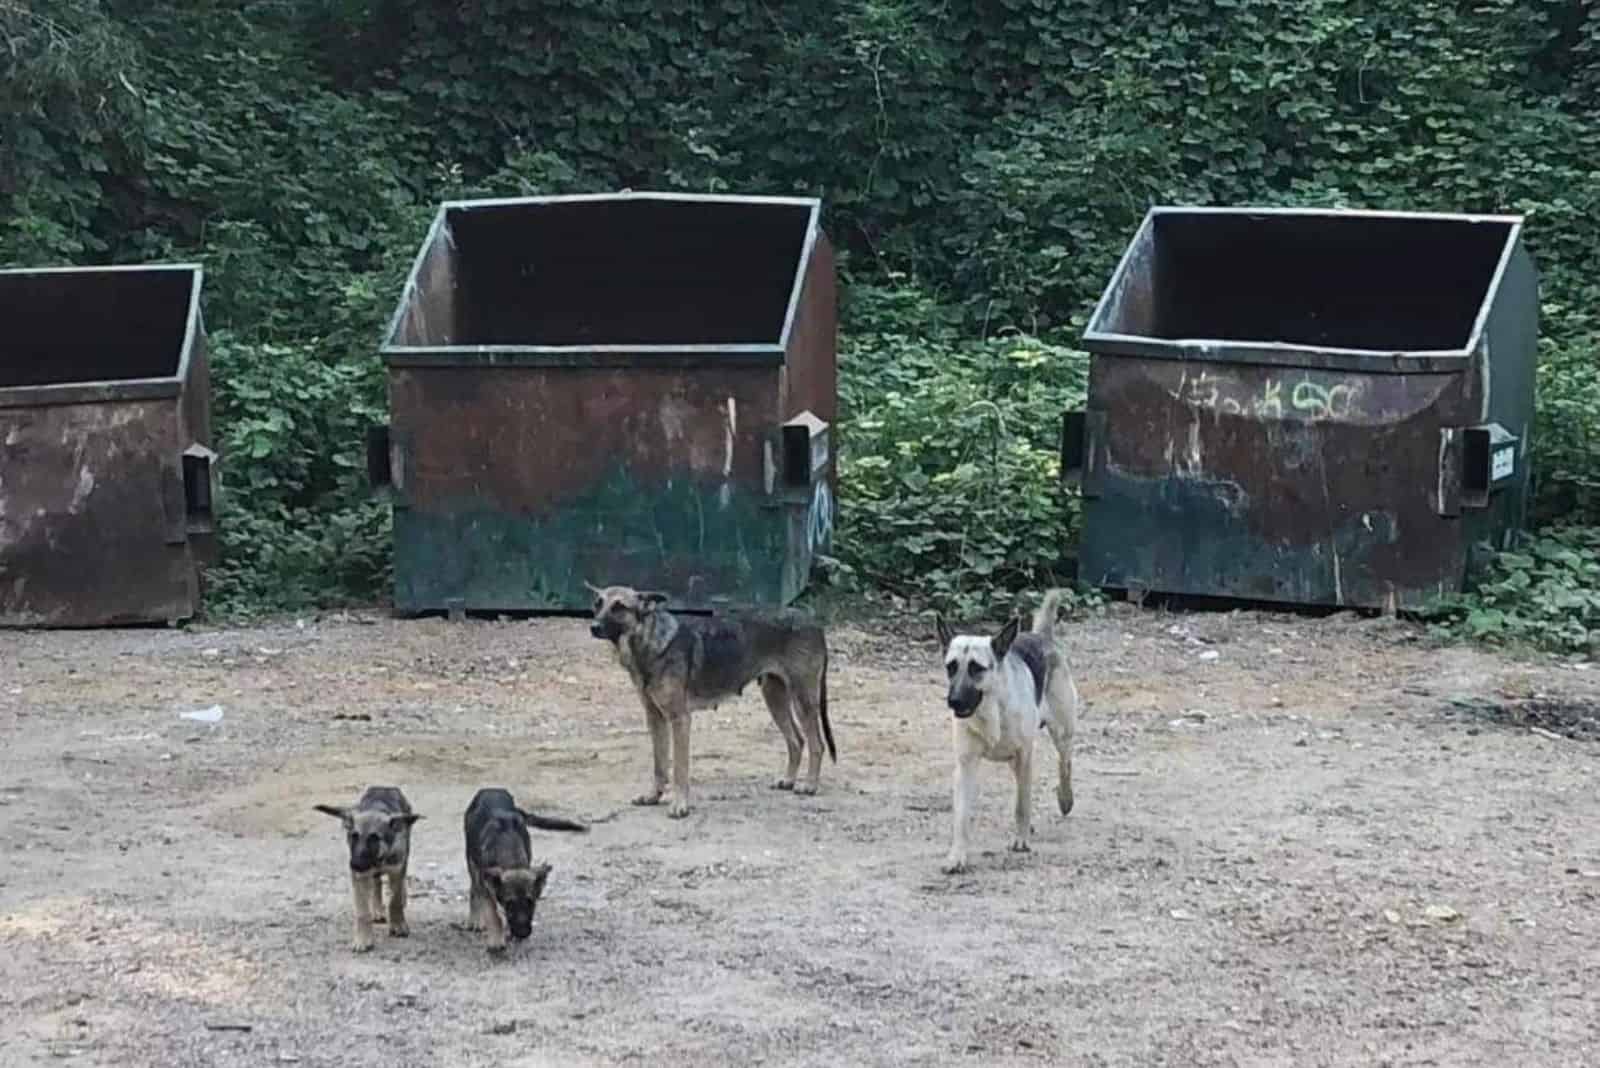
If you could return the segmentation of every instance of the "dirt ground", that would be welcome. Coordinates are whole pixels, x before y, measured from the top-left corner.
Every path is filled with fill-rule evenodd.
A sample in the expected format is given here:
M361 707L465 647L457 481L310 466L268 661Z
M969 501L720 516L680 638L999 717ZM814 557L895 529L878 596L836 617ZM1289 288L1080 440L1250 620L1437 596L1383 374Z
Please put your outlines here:
M0 634L0 1065L846 1065L1572 1065L1600 1063L1600 801L1596 781L1600 667L1438 647L1396 621L1236 613L1183 615L1120 606L1062 628L1088 708L1080 722L1074 814L1055 813L1049 760L1040 760L1033 854L1006 853L1007 770L986 767L972 872L948 878L937 870L949 841L949 728L932 640L836 627L829 698L840 755L814 799L768 789L783 747L755 692L696 719L694 813L682 822L626 803L645 781L649 743L625 677L580 621L398 621L374 612L247 629ZM556 865L531 940L493 961L467 931L460 812L476 787L507 785L528 808L595 821L590 835L538 834L534 846ZM410 940L385 938L365 957L348 951L350 901L338 826L310 805L351 800L369 783L400 784L425 817L413 836ZM214 705L224 713L215 726L179 717Z

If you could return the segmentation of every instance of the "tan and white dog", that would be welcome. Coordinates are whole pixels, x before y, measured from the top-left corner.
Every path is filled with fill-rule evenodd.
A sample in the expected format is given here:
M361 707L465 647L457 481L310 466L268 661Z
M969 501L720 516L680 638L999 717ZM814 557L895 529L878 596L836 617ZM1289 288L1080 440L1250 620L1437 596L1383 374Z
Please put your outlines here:
M1072 810L1072 739L1080 700L1065 657L1055 643L1054 626L1061 591L1051 590L1035 613L1030 632L1019 633L1021 620L1015 617L994 637L954 634L941 616L936 620L949 682L947 704L953 714L952 729L955 764L953 791L953 842L942 871L952 874L967 869L968 838L977 792L977 768L981 760L1009 763L1016 781L1015 828L1010 850L1029 851L1034 743L1041 728L1049 731L1059 757L1058 806L1064 816Z

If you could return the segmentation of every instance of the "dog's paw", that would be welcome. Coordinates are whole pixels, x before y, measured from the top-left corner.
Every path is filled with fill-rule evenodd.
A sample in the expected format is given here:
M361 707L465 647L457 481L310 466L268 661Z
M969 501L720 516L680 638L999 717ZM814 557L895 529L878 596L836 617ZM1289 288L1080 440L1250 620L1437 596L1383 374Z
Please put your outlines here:
M1013 838L1009 845L1009 851L1016 853L1026 853L1031 852L1030 847L1025 839L1019 838Z
M631 803L636 806L642 806L646 807L660 804L662 800L662 794L658 792L645 792L633 798Z
M690 808L687 802L674 800L669 807L667 815L672 819L682 819L686 817L690 814Z
M351 949L353 953L366 953L371 951L374 947L374 943L370 938L362 939L358 938L352 942Z
M377 925L387 925L387 917L381 914L373 915L371 922Z
M807 781L803 780L796 783L794 787L794 792L798 795L812 796L817 794L819 789L819 784L814 781Z
M941 871L948 875L958 874L968 870L968 863L965 857L951 854L941 866Z
M486 950L491 956L498 957L503 957L507 951L507 943L502 942L490 943L486 945Z
M772 789L783 791L795 790L796 785L794 778L779 777L773 781L771 785Z
M397 923L389 925L389 936L397 938L408 938L411 932L408 923L402 920Z
M1068 815L1072 811L1074 804L1074 798L1071 789L1058 792L1058 806L1060 813L1064 816Z

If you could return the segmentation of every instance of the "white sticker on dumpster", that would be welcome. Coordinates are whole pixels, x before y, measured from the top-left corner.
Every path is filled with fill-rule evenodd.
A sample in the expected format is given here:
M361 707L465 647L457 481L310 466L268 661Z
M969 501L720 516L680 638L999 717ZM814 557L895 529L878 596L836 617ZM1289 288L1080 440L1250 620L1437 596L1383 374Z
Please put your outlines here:
M1491 470L1491 481L1497 481L1512 475L1515 467L1515 446L1508 446L1503 448L1496 450L1492 457Z

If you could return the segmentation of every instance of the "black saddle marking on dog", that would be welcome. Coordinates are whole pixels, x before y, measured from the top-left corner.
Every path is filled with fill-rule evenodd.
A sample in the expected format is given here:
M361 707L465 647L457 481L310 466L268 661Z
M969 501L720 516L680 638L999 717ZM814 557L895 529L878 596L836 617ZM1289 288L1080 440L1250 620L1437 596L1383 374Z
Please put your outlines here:
M1013 641L1010 652L1020 658L1028 668L1034 682L1036 703L1042 701L1044 690L1048 656L1048 651L1045 639L1041 636L1034 634L1021 634Z

